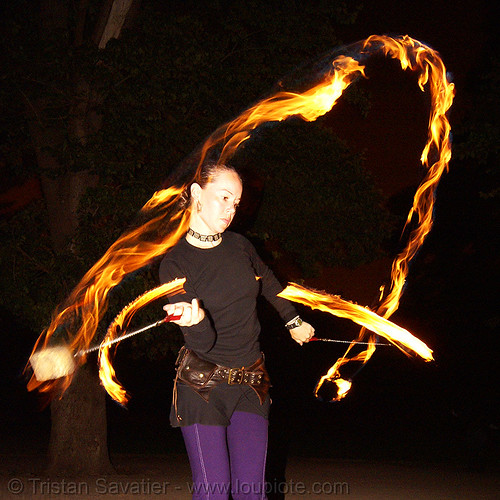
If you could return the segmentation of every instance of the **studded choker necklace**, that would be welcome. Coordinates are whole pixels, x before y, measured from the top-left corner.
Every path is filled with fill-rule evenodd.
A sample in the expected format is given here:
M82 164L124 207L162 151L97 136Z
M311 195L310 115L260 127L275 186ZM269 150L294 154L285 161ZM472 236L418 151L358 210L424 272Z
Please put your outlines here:
M194 238L199 240L202 242L214 242L218 240L222 237L222 233L219 233L211 235L202 235L199 233L194 231L190 228L189 228L187 233Z

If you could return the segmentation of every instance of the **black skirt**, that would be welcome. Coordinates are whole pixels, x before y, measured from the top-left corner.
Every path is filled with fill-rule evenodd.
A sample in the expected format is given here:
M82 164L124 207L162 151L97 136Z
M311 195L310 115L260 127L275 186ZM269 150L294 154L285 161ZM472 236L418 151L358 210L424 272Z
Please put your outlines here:
M190 387L179 380L177 386L177 395L173 401L170 414L170 422L173 427L178 427L198 424L228 426L233 412L238 411L253 413L268 418L271 400L268 394L263 404L261 404L258 395L249 385L230 385L226 383L220 383L210 391L209 402L204 399Z

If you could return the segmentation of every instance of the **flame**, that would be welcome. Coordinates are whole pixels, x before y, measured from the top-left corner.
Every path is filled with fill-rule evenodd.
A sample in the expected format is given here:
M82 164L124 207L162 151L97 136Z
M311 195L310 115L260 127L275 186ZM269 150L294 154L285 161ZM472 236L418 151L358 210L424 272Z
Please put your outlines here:
M331 295L306 288L296 284L289 284L278 296L303 304L313 309L320 310L342 318L347 318L362 326L364 331L369 330L387 339L406 354L410 351L417 354L427 361L433 361L432 351L427 345L409 332L379 315L367 308L343 299L337 295ZM333 382L339 387L338 396L333 400L338 400L344 397L351 386L351 382L341 379L339 373L340 368L349 362L358 361L365 363L376 350L373 335L367 349L349 359L347 355L360 338L352 342L343 357L338 359L336 363L330 368L326 375L322 376L314 391L316 395L326 380Z
M109 327L99 350L99 376L103 386L110 396L120 404L124 405L129 401L129 396L117 379L111 360L110 342L118 337L118 332L126 329L135 313L141 308L155 300L169 295L173 295L183 291L183 285L186 278L182 278L166 283L143 294L129 304L118 314Z
M307 121L312 122L332 109L343 92L356 78L364 74L364 67L351 57L339 56L332 63L323 81L314 87L302 93L288 92L279 92L272 96L261 101L244 112L234 120L218 128L206 141L201 149L205 153L223 141L224 145L219 160L223 164L233 156L239 146L251 137L251 132L263 123L272 122L280 122L292 116L298 116Z
M335 380L335 382L338 388L338 391L337 400L339 400L346 396L352 385L352 382L340 378Z
M254 130L264 123L282 121L292 116L298 116L307 121L313 121L331 110L345 89L357 78L365 75L361 60L378 53L400 60L402 69L418 72L418 84L423 92L427 87L431 97L431 108L428 131L428 139L421 156L421 163L428 172L416 193L405 225L415 222L406 246L392 264L390 291L375 313L361 308L365 313L345 307L345 316L363 325L360 337L366 336L365 328L373 328L375 322L401 349L410 337L382 321L397 310L408 271L408 265L432 227L432 213L436 186L451 157L450 127L446 114L454 99L454 85L447 80L445 67L437 52L425 45L407 36L395 38L375 35L350 47L351 56L341 55L328 63L327 69L319 82L303 92L280 92L257 103L232 121L216 129L176 173L179 179L171 188L156 193L141 211L152 217L150 221L121 237L87 273L61 308L55 314L49 327L42 333L33 351L40 345L47 345L56 331L63 330L70 340L70 345L74 352L87 349L107 306L108 293L128 274L142 267L169 250L187 231L190 212L182 206L182 193L189 184L198 178L201 166L207 157L211 157L219 150L218 162L227 163L242 143L248 140ZM347 352L341 362L336 362L326 379L341 381L337 369L348 361ZM427 359L432 354L412 336L411 348ZM42 385L32 378L28 388L51 391L55 385ZM368 360L375 348L370 345L363 355L364 360ZM69 385L72 377L66 377L63 382L63 389ZM322 300L328 302L332 297L324 295ZM370 322L363 323L365 316L370 317ZM346 384L342 383L342 390L346 393ZM106 374L112 380L115 374Z
M56 332L63 330L69 338L68 347L75 354L88 349L93 339L99 323L107 308L109 291L120 283L125 276L139 269L167 251L187 232L190 210L181 211L177 210L169 220L172 229L164 236L152 241L147 238L161 225L164 215L178 203L183 188L173 187L155 193L141 211L147 213L160 206L162 212L143 225L122 235L107 251L99 261L88 271L62 307L55 314L49 327L44 331L35 344L32 355L39 349L47 347ZM49 393L58 387L62 392L71 384L72 374L61 380L40 383L33 375L28 384L28 389ZM83 355L78 357L79 364L83 364L87 358ZM74 327L75 333L71 332Z
M418 83L421 90L425 92L425 85L429 85L431 104L427 141L421 156L421 163L427 172L416 193L406 221L405 228L416 218L416 226L411 233L405 247L395 259L392 266L390 292L383 300L384 288L381 288L380 304L376 312L376 317L388 318L398 309L409 268L409 264L421 246L432 227L435 192L442 174L448 167L451 157L450 124L446 115L452 104L454 96L454 85L448 81L445 67L437 52L407 36L400 39L373 35L364 42L362 50L371 53L380 48L385 55L399 60L403 70L408 69L419 72ZM404 330L404 336L396 338L389 332L380 332L372 321L375 318L372 311L364 308L367 322L359 321L359 309L345 311L346 302L337 297L327 307L328 295L322 295L319 299L323 310L352 320L363 326L358 336L358 340L364 339L367 329L375 331L392 342L406 353L402 346L409 348L428 361L432 360L432 351L421 341ZM315 395L326 380L336 383L341 388L339 371L342 366L351 361L368 361L375 350L375 346L371 345L359 355L352 358L346 356L356 341L354 341L345 353L320 380L315 389ZM311 308L317 298L313 292L305 292L300 302L310 301ZM346 395L344 383L342 389L334 400L338 400ZM431 153L436 159L433 163L430 159Z
M420 340L404 329L384 318L367 308L342 299L338 296L319 292L294 284L289 284L278 296L306 305L313 309L317 309L341 317L349 319L369 330L385 338L405 352L407 349L412 351L419 355L427 361L433 360L432 351Z
M399 59L403 70L408 68L419 72L418 85L425 92L425 85L428 84L431 98L431 106L428 130L428 138L421 156L421 163L427 172L414 196L413 204L409 212L405 228L416 215L417 223L409 238L406 246L393 262L391 274L391 291L376 312L388 318L398 308L408 270L409 263L423 243L433 224L433 212L435 192L442 174L448 167L451 156L451 142L450 138L451 128L447 115L454 99L454 85L448 81L446 69L438 53L432 49L406 36L399 41L388 37L372 36L365 41L364 48L370 51L376 46L380 46L385 54L393 58ZM431 152L436 159L432 164L430 159Z

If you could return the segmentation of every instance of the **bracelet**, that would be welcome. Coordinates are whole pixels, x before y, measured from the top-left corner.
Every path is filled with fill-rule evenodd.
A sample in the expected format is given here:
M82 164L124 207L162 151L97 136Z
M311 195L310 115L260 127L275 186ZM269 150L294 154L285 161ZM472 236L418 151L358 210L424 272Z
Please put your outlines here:
M301 316L297 316L294 318L285 325L285 327L289 330L296 328L302 325L303 324L303 320L299 317Z

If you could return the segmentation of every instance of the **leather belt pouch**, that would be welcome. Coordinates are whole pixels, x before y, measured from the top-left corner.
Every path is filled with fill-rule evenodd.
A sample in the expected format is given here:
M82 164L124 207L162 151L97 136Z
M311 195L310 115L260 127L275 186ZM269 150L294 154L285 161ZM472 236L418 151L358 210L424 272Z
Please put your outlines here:
M178 379L197 390L201 390L211 388L209 384L219 365L202 359L192 351L184 347L182 347L176 364L178 365L177 371Z
M209 401L209 394L211 389L217 385L224 382L230 385L248 385L255 391L259 398L261 404L263 404L267 395L270 385L269 377L264 365L264 361L262 357L255 363L246 369L242 368L230 369L202 359L193 351L183 346L180 351L176 362L177 368L177 379L189 386L199 394L205 401ZM235 382L230 374L239 374Z

